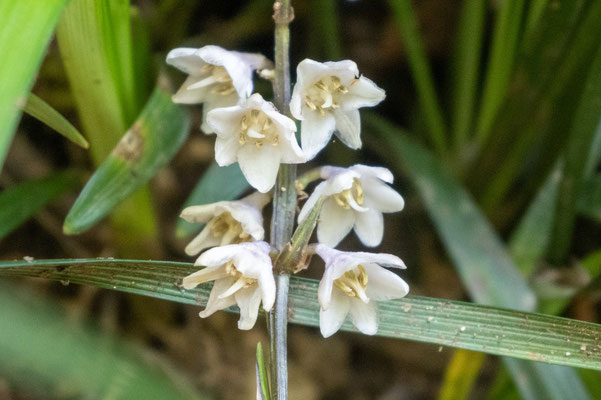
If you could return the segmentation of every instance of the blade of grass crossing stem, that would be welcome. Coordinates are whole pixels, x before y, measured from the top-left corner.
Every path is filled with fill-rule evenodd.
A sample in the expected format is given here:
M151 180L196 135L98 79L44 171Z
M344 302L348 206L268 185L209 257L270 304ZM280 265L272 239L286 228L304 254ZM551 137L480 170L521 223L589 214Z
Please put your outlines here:
M597 339L601 334L601 325L558 317L498 308L470 303L415 296L408 296L398 300L378 302L380 322L378 336L405 339L493 354L579 367L601 370L601 349L597 347ZM62 260L9 261L0 263L0 276L27 276L89 285L143 295L181 303L196 305L206 302L212 286L204 284L193 290L181 290L181 279L199 268L191 263L105 259ZM320 308L317 300L318 280L292 277L290 283L290 308L291 322L314 327L318 326ZM342 326L342 330L357 332L348 319ZM235 306L228 311L239 312Z
M26 113L37 119L79 146L87 149L89 145L85 138L81 134L71 123L47 103L36 95L31 93L28 98L23 110Z
M559 182L561 177L561 171L560 167L556 167L548 177L510 237L508 245L508 250L517 266L524 278L528 279L534 271L539 261L543 258L549 243L554 221Z
M570 246L577 209L577 202L586 171L587 160L583 155L587 154L594 141L597 128L601 119L601 46L599 46L589 71L584 90L571 127L564 159L565 165L559 187L558 201L555 222L550 244L548 250L548 257L551 262L558 264L564 261Z
M242 173L237 163L225 167L221 167L214 161L209 168L203 175L186 201L184 207L195 205L211 204L220 201L227 201L236 199L249 189L250 186ZM177 237L184 237L197 232L201 230L202 225L191 223L179 218L176 227L176 233Z
M170 95L157 88L139 118L89 180L65 219L63 230L68 234L78 233L87 229L104 217L120 202L129 196L135 189L144 184L164 165L171 159L188 136L189 122L187 115L180 106L172 103Z
M480 371L482 365L485 358L485 354L463 350L456 350L449 364L446 369L442 387L437 400L462 400L467 399Z
M453 106L453 134L455 147L459 150L466 141L472 127L475 99L477 94L480 60L483 38L483 29L487 6L487 0L474 0L463 3L457 36L457 48L455 52L456 58L454 64L452 81L455 82Z
M416 186L451 258L470 294L477 302L516 309L534 310L537 299L520 274L497 235L468 195L441 166L433 156L389 123L370 114L364 121L383 139L387 142L399 161ZM509 366L509 371L523 396L541 389L531 386L540 381L539 374L544 375L546 367L531 363L514 363ZM577 389L583 385L573 371L565 369L562 376L575 387L575 396L580 393ZM549 379L544 382L550 385L547 389L561 394L564 389L556 387L560 379ZM562 374L556 370L548 369L549 376ZM568 352L567 356L571 356L574 352ZM577 398L589 398L585 396Z
M3 191L0 195L0 240L7 235L40 210L46 204L57 198L62 194L69 190L79 186L80 180L80 174L74 171L65 171L40 179L28 181L11 187Z
M20 109L25 103L27 97L60 14L67 2L66 0L50 0L42 2L35 0L22 0L18 1L6 1L0 2L0 51L2 58L0 65L0 169L3 164L21 113Z
M267 369L265 365L265 360L262 345L259 341L257 344L256 357L256 363L258 380L257 384L258 384L262 400L270 400L269 385L267 373Z
M402 36L403 42L406 47L410 68L412 72L417 91L419 102L425 121L427 132L434 147L439 155L445 154L447 147L447 138L446 127L442 112L437 95L432 74L418 28L418 23L410 0L388 0L393 11L397 24Z
M198 394L174 371L168 370L164 361L132 345L86 326L79 325L61 311L58 304L5 282L0 282L0 301L3 306L0 310L0 316L3 323L0 332L0 374L16 385L19 392L35 398L46 398L53 393L61 398L148 399L200 399L207 398Z
M58 25L57 36L62 58L85 134L90 143L90 152L95 165L99 166L131 125L141 110L145 99L138 99L145 93L141 89L149 79L146 75L150 69L135 68L135 58L140 59L140 54L134 54L131 42L129 22L130 5L128 0L71 0ZM150 247L146 244L153 242L157 234L156 223L150 200L150 195L146 187L142 187L114 210L111 222L119 253L146 257L159 254L160 249L154 245ZM145 46L135 46L136 52L142 51Z
M513 69L519 42L524 10L524 0L508 0L499 4L500 8L496 17L490 53L484 85L478 123L476 129L478 140L481 146L488 139L494 120L505 98L510 79Z

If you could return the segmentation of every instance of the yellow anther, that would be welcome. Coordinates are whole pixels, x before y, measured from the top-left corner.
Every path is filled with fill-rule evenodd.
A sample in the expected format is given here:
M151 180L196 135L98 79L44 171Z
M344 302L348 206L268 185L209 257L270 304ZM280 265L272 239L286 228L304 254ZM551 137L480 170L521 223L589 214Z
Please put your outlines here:
M247 116L245 115L243 116L242 117L240 123L240 128L244 131L246 131L248 129Z
M259 140L255 142L255 146L258 148L261 148L263 146L263 142Z
M271 128L273 124L273 121L269 118L268 117L263 125L263 130L267 130Z
M241 145L245 144L246 140L244 133L240 133L239 138L239 144Z
M331 106L332 109L336 109L339 108L339 104L335 102L333 102Z
M273 137L272 142L272 146L277 146L279 143L279 137L277 134Z
M322 80L319 80L316 84L315 82L315 87L316 87L321 90L326 91L328 91L328 88Z
M364 194L362 186L360 182L357 178L354 178L351 188L344 190L338 194L332 195L337 204L345 209L350 209L351 207L350 203L354 202L359 205L363 205L364 198Z
M355 297L363 299L366 299L365 291L368 283L368 276L366 270L362 265L358 265L355 269L348 271L342 276L334 281L335 286L342 290L346 294L351 297Z
M256 124L259 116L260 114L260 110L254 109L250 111L250 114L251 122Z
M348 89L344 86L343 85L339 86L336 90L341 93L344 94L348 93Z

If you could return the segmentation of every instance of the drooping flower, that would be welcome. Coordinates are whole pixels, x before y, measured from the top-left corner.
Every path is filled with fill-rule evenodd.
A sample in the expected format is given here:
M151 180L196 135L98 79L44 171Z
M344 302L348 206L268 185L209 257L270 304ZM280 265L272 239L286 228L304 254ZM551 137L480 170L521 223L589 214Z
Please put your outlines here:
M189 75L179 90L173 97L173 101L177 103L192 104L204 103L203 110L203 120L201 128L205 133L213 133L206 121L206 115L210 110L220 107L228 107L237 104L239 100L250 96L253 90L253 84L252 75L254 70L264 68L270 65L270 61L260 54L246 53L226 50L217 46L209 45L198 49L192 48L177 48L169 52L165 61Z
M388 169L380 167L374 167L358 164L348 168L332 167L326 166L321 169L322 178L327 179L317 185L303 207L298 217L299 223L305 219L321 195L326 197L319 217L317 229L317 237L319 242L334 247L353 229L363 244L369 247L374 247L381 243L384 229L382 213L400 212L404 206L404 201L401 195L385 183L393 183L393 175Z
M359 149L362 144L360 136L360 117L358 108L378 105L385 97L385 92L369 79L360 75L356 63L349 60L322 63L309 59L305 59L297 66L297 81L294 87L290 103L290 110L295 119L301 120L301 146L306 155L308 160L314 158L319 151L325 147L334 132L344 144L353 149Z
M264 239L264 233L262 211L263 207L270 201L270 195L256 192L238 201L221 201L216 203L186 207L180 216L190 223L207 223L200 233L186 246L185 251L190 256L198 254L206 248L259 240Z
M320 305L320 329L323 336L327 338L339 330L348 314L356 328L363 333L369 335L374 335L378 329L378 319L376 301L382 301L401 298L407 295L409 291L409 285L397 275L381 266L405 269L405 265L399 257L390 254L357 252L344 252L333 249L322 244L315 245L315 251L325 263L325 271L318 288L318 297Z
M272 270L272 262L269 255L270 249L269 244L263 241L255 241L212 248L203 253L194 264L207 267L184 278L182 284L185 289L191 289L203 283L214 280L214 284L205 309L198 314L202 318L206 318L219 310L227 308L235 304L240 308L240 318L238 322L238 328L242 330L248 330L253 327L257 319L259 306L262 300L264 311L270 311L275 301L275 282Z
M257 190L264 193L270 190L274 186L279 168L280 163L295 164L305 162L305 157L296 140L295 136L296 126L293 120L279 113L272 104L264 100L259 93L255 93L249 98L232 107L214 109L207 114L207 122L217 135L215 146L215 159L220 166L227 166L237 161L247 181Z

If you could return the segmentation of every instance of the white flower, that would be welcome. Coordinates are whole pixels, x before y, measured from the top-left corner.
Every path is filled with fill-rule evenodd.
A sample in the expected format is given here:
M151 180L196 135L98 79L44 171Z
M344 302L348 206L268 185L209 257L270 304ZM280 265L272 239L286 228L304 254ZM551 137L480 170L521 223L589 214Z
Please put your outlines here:
M255 240L262 240L264 236L262 209L270 201L270 195L256 192L238 201L221 201L216 203L186 207L180 216L190 223L207 223L201 232L185 247L185 253L191 256L199 253L206 248L233 244Z
M396 274L383 268L379 264L395 268L406 268L401 259L391 254L380 254L360 252L343 252L328 247L319 243L315 248L316 253L325 261L325 271L318 290L318 297L320 305L320 329L323 336L328 337L337 332L343 323L347 314L350 313L351 321L360 332L369 335L374 335L378 329L377 307L374 301L383 301L405 297L409 291L409 286Z
M227 308L235 304L240 308L240 319L237 327L242 330L248 330L253 327L257 319L259 306L262 300L264 311L270 311L275 301L275 281L273 276L271 259L269 255L270 249L269 244L263 241L252 242L216 247L205 252L198 258L195 264L207 267L188 276L183 279L183 288L191 289L202 283L214 280L214 284L205 309L198 314L202 318L206 318L219 310Z
M280 163L295 164L305 162L305 157L296 140L295 134L296 128L294 121L278 112L272 104L264 100L259 93L255 93L249 98L232 107L214 109L207 114L207 122L217 135L215 146L215 159L220 166L226 166L238 161L245 177L250 184L259 191L264 193L268 191L274 186L279 168Z
M258 54L229 51L217 46L209 45L199 49L191 48L177 48L169 52L165 61L189 75L189 76L178 91L173 97L173 101L177 103L191 104L204 103L203 112L203 122L201 128L205 133L213 133L206 121L206 115L211 109L236 105L241 98L245 98L251 95L253 88L252 74L254 70L267 67L270 63L263 55Z
M362 144L360 136L360 117L358 108L378 105L385 97L385 92L370 80L360 75L356 63L349 60L322 63L305 58L297 67L297 81L294 87L290 105L290 110L293 117L301 121L301 145L308 159L312 159L328 142L335 130L337 135L344 144L353 149L359 149Z
M299 223L304 220L311 210L320 196L326 196L318 221L317 236L319 242L334 247L353 229L363 244L370 247L376 246L381 243L384 229L382 213L398 212L404 208L404 201L400 194L384 183L393 183L393 175L388 169L380 167L372 167L358 164L348 168L330 167L323 167L321 171L322 177L326 180L318 184L304 205L298 217Z

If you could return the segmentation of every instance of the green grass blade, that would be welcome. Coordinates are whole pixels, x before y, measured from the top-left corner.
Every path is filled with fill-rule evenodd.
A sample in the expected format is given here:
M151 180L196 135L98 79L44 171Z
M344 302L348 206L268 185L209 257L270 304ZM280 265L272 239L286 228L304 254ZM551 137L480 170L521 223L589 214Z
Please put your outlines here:
M59 305L28 291L0 281L0 326L0 375L12 382L29 398L113 399L118 400L134 399L189 400L207 398L198 394L173 371L166 370L165 362L125 341L109 336L87 326L74 324L72 319L59 310Z
M475 101L478 88L478 82L481 52L483 40L483 30L487 6L487 0L474 0L463 3L457 36L457 42L456 57L453 70L452 79L454 83L453 98L453 115L452 126L455 148L460 149L465 143L472 128Z
M20 108L25 102L44 54L45 49L51 37L60 14L67 2L66 0L49 0L41 2L37 0L20 0L18 1L1 1L0 6L0 52L2 59L0 66L0 168L2 166L12 139L20 114Z
M534 271L539 261L543 258L548 246L550 240L555 214L555 207L557 200L558 188L561 175L561 170L557 166L549 176L537 195L533 200L529 207L510 237L508 245L508 250L520 271L525 278L529 278Z
M600 223L601 223L601 175L595 175L584 182L579 195L577 207L579 213Z
M494 29L490 55L487 68L478 123L476 131L480 144L484 143L488 138L495 118L505 98L517 53L524 9L524 0L507 0L501 4L497 15Z
M6 236L30 217L37 213L46 204L57 198L62 194L69 190L79 186L80 180L80 174L73 171L65 171L40 179L33 180L13 186L3 191L0 195L0 239Z
M454 352L451 360L445 371L445 374L441 390L437 400L463 400L467 399L479 373L485 358L485 354L462 350L458 350Z
M258 342L257 345L256 355L256 359L258 379L258 383L260 386L260 392L263 400L271 400L269 389L269 385L267 373L267 369L265 365L265 362L263 350L261 342Z
M84 188L67 216L63 228L65 233L72 234L84 231L104 217L118 204L151 178L164 165L171 159L186 139L189 127L188 117L181 107L172 103L170 95L157 88L139 118L93 175Z
M402 35L407 52L410 66L417 91L419 101L424 117L428 135L438 154L444 154L447 149L447 138L446 127L442 112L437 95L430 66L427 59L421 37L419 33L417 20L410 0L388 0L392 9L399 29Z
M525 30L525 36L529 35L535 30L538 23L543 14L549 0L531 0L530 2L527 18Z
M601 352L597 339L601 334L601 325L558 317L499 308L463 302L415 296L408 296L402 299L378 303L380 320L379 336L405 339L530 360L601 370ZM86 284L188 304L205 303L212 285L203 285L193 290L184 291L181 287L182 278L199 269L192 264L175 262L103 259L10 261L0 263L0 275L37 277L81 284ZM319 305L317 301L318 280L292 277L290 288L290 322L311 326L319 326ZM341 328L346 331L355 331L349 320Z
M184 208L190 206L214 203L220 201L227 201L236 199L244 193L250 186L244 177L237 163L226 167L221 167L214 162L200 179L193 191L185 202ZM199 231L203 225L190 223L180 218L177 223L176 228L176 233L177 237L183 237Z
M601 120L601 45L599 47L589 71L584 90L571 127L564 159L565 163L564 172L561 178L554 227L548 252L549 261L559 264L564 261L571 243L577 209L577 203L586 172L588 160L583 155L587 155L595 139L597 128Z
M88 143L78 130L65 118L47 103L36 95L31 93L28 98L23 110L26 113L37 119L56 131L74 143L86 149L89 147Z

